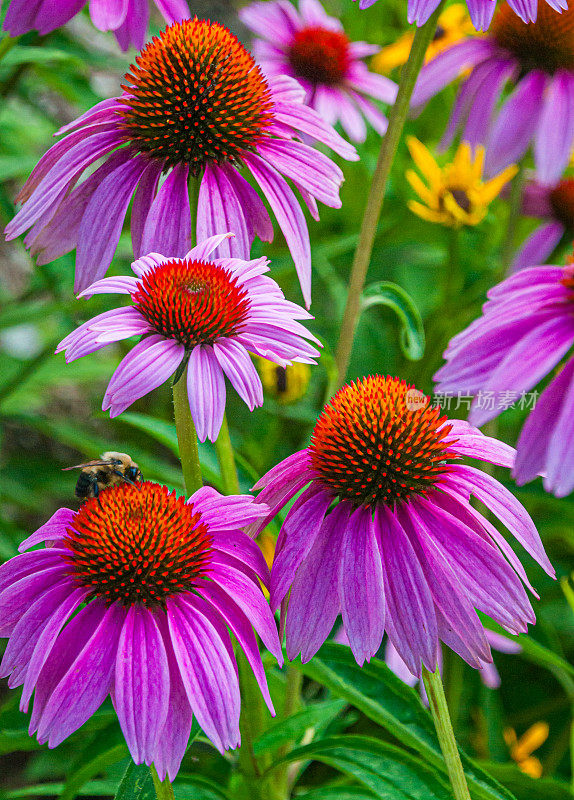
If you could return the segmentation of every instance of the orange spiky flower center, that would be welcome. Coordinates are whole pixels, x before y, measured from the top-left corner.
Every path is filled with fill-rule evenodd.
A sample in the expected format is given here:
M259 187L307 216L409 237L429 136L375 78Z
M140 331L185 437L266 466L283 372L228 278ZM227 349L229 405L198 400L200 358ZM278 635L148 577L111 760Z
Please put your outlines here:
M197 175L207 162L239 162L243 152L254 150L273 118L271 92L252 56L226 27L218 23L195 19L173 24L146 45L125 77L127 84L122 87L127 94L121 100L125 107L122 111L123 127L131 145L170 166L188 164L192 174Z
M574 178L567 178L562 180L550 191L549 198L552 210L556 218L570 231L574 230Z
M138 289L131 296L136 307L156 332L168 338L176 339L189 350L199 344L211 344L220 337L237 335L249 317L250 301L247 290L239 285L231 270L211 262L180 259L173 259L145 273L140 280Z
M343 32L329 30L318 26L308 26L295 33L288 53L290 62L296 76L304 79L315 85L319 84L334 85L340 84L344 80L350 65L349 39Z
M135 486L125 483L106 489L98 497L87 500L79 510L64 542L70 554L68 559L72 575L80 585L90 588L90 598L98 597L109 603L117 601L124 605L139 603L149 606L164 605L168 596L192 590L197 580L205 575L209 566L212 540L207 527L194 507L162 486L148 481Z
M439 408L430 406L428 397L397 378L370 376L342 388L324 409L316 424L310 445L311 463L319 479L342 500L348 500L355 504L374 507L381 502L391 506L416 494L425 494L448 469L447 460L457 456L444 441L452 429L450 425L443 425L447 417L441 417Z
M539 0L537 19L535 23L524 24L506 2L498 8L489 32L500 46L514 54L520 63L524 74L537 68L553 75L558 69L574 70L574 6L560 14L543 0Z

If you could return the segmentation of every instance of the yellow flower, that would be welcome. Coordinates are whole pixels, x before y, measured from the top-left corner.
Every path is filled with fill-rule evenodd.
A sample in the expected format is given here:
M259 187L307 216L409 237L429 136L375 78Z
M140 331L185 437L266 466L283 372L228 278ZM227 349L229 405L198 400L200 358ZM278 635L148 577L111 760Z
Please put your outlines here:
M428 62L444 50L450 47L470 34L476 34L465 5L457 3L450 6L440 15L435 35L426 52L425 59ZM375 72L388 73L394 68L403 65L408 59L414 35L411 31L407 31L394 43L385 47L372 58L371 67Z
M545 722L538 722L533 725L518 739L515 730L507 727L504 731L504 738L506 743L509 748L511 757L517 764L521 771L533 778L540 778L543 771L542 765L539 759L531 754L544 744L549 734L549 725Z
M310 370L309 365L295 362L286 368L281 367L266 359L258 357L257 362L257 367L265 392L282 404L288 404L296 402L304 396L307 390L310 378Z
M485 151L483 147L477 146L474 157L470 146L467 142L461 143L452 162L441 168L429 151L419 140L412 136L407 138L407 145L414 162L426 180L426 184L414 170L410 169L406 171L406 178L419 197L421 202L410 200L408 204L411 211L426 220L456 228L466 225L476 225L482 221L486 215L489 205L500 192L506 183L513 178L518 168L512 164L497 176L486 182L482 180Z

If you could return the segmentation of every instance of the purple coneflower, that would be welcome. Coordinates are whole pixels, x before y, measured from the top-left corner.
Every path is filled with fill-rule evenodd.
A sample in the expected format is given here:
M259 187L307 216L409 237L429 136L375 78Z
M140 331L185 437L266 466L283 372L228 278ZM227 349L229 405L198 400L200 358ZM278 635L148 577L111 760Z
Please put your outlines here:
M574 178L565 178L553 184L546 185L533 181L526 185L522 198L522 215L541 218L543 222L525 241L515 256L511 266L511 272L530 266L542 264L549 258L566 233L571 237L574 233Z
M11 0L5 18L4 29L14 37L36 30L43 36L65 24L77 14L89 2L90 15L94 26L103 31L113 31L120 46L124 51L133 46L140 50L145 41L150 17L149 0L124 0L113 2L108 0L33 0ZM154 0L155 4L168 23L185 19L190 16L187 0Z
M469 417L473 424L480 426L499 415L503 410L530 391L562 361L574 343L574 265L565 266L535 266L521 270L491 289L481 317L452 339L445 353L446 364L435 374L438 392L462 391L467 395L475 395ZM574 416L574 358L569 358L539 397L524 426L518 441L513 474L520 486L542 474L545 488L561 498L574 490L574 439L572 423Z
M467 0L467 4L473 24L477 30L486 31L490 25L496 6L496 0ZM440 0L408 0L408 12L407 16L409 24L415 23L419 26L423 25L429 18L439 5ZM518 16L525 23L536 21L542 5L542 0L509 0L509 6ZM567 0L545 0L549 5L558 11L568 8ZM377 0L360 0L360 8L365 9L374 4Z
M255 235L268 242L273 236L273 226L260 196L238 171L244 165L261 188L285 236L296 266L307 305L311 294L311 257L307 224L300 204L284 177L290 178L317 219L316 199L333 207L340 207L339 188L343 179L341 170L328 157L294 138L302 133L328 145L346 158L356 159L356 151L304 103L305 92L291 77L265 78L246 49L223 25L195 19L172 25L145 47L128 73L123 96L102 102L59 132L69 134L43 156L19 195L23 207L5 230L10 240L32 227L25 241L42 265L77 247L75 290L82 290L104 275L111 262L132 197L131 228L135 258L153 251L182 258L190 248L192 230L188 184L189 176L200 181L197 214L197 239L232 230L237 238L223 241L219 255L247 258ZM76 185L82 173L104 157L104 163L80 184Z
M254 41L253 52L265 74L271 76L289 75L297 79L306 91L306 102L319 113L324 120L333 126L338 120L349 137L355 141L365 141L367 131L365 117L378 133L385 134L388 121L370 98L392 104L396 101L397 85L386 77L370 72L360 58L377 53L379 47L363 42L350 42L339 20L326 14L318 0L299 0L299 13L288 0L273 0L269 2L255 2L239 11L239 15L242 21L261 38Z
M105 312L84 323L60 343L56 352L65 351L68 362L93 352L112 342L138 335L142 338L121 362L110 381L103 404L112 417L121 413L135 401L163 383L175 372L178 380L187 364L187 385L191 412L200 441L217 439L225 409L225 375L251 410L264 402L261 380L249 354L254 353L284 367L292 361L314 364L319 353L306 339L317 341L297 320L312 318L304 309L286 300L278 285L263 273L269 271L266 258L248 261L231 258L209 260L208 256L231 234L223 234L209 238L194 248L183 258L169 258L153 253L131 264L136 277L113 277L101 279L83 292L84 297L104 293L126 294L131 296L132 305Z
M448 145L459 128L463 130L462 138L472 145L486 144L486 173L490 176L519 161L532 144L538 179L547 184L559 179L569 159L574 137L574 8L561 14L541 2L536 23L524 25L505 3L498 9L492 27L487 36L468 39L451 47L423 67L412 97L412 106L420 106L466 70L471 72L460 88L443 143ZM508 80L516 85L497 113L495 108Z
M476 668L491 660L490 649L475 608L487 614L512 633L523 631L535 618L520 578L529 585L522 565L500 532L469 503L471 495L485 504L550 575L554 573L531 518L511 493L489 475L458 461L467 456L509 467L514 463L514 450L459 420L446 420L424 395L396 378L373 376L343 387L324 409L315 426L310 446L284 460L258 482L259 500L267 504L273 515L304 488L288 513L279 536L271 576L271 607L276 610L289 597L285 623L288 657L309 660L329 635L339 612L354 656L360 665L377 652L385 631L411 672L420 677L422 662L431 672L435 670L440 639Z
M161 778L175 778L187 746L193 715L216 747L221 751L239 746L240 693L229 628L246 654L269 708L274 713L253 627L279 661L283 660L274 620L257 579L268 578L268 569L259 548L239 529L261 517L265 510L246 495L225 497L209 487L200 489L187 501L157 484L146 482L136 485L120 484L85 502L78 512L63 508L19 547L22 552L45 541L47 547L18 555L0 567L0 635L9 638L0 669L12 688L23 684L21 707L25 712L34 691L30 733L53 748L84 724L110 694L134 762L154 763Z

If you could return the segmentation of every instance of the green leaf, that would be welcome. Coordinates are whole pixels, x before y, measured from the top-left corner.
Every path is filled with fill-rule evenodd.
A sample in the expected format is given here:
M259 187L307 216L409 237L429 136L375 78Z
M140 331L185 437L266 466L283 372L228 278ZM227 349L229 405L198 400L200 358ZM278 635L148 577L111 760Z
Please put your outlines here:
M131 762L128 766L122 778L117 792L115 796L115 800L156 800L156 794L149 766L143 765L137 765Z
M514 764L503 764L491 762L486 765L489 772L512 791L518 800L536 800L541 797L545 800L572 800L572 794L567 783L547 778L534 779L520 771Z
M16 800L20 798L43 796L52 796L56 797L60 795L64 788L63 784L59 783L46 783L22 787L5 793L1 796L7 800ZM111 781L91 781L84 786L82 790L77 793L78 797L86 796L91 797L100 796L108 798L114 794L115 786Z
M288 762L312 759L324 763L337 769L356 780L373 792L375 796L381 800L446 800L450 795L450 791L448 781L417 758L406 751L388 743L370 737L350 735L327 738L294 750L283 760Z
M29 46L15 48L8 53L3 60L2 67L12 67L30 63L34 64L59 63L68 63L78 67L84 67L83 62L76 55L52 48L47 48Z
M177 800L230 800L230 798L219 785L207 779L200 776L193 776L193 778L186 777L182 780L178 780L174 786L174 792Z
M66 781L65 787L60 796L60 800L73 800L85 784L94 777L104 772L110 766L125 758L128 754L128 750L120 730L119 730L115 722L98 733L94 742L89 749L89 760L73 771ZM120 741L110 747L110 744L115 741Z
M326 725L343 710L347 704L345 700L335 700L326 702L314 703L303 710L270 727L254 742L253 749L254 754L258 755L276 749L282 745L300 739L308 729Z
M372 720L383 727L406 746L414 750L429 764L446 772L445 765L430 714L423 706L417 693L408 687L380 660L373 659L362 667L357 665L349 648L329 642L325 644L313 659L299 667L308 677L327 687L337 696L344 698ZM511 794L488 775L467 756L461 752L465 772L473 797L485 800L515 800Z
M394 283L386 281L379 281L366 287L363 293L361 307L362 312L373 306L382 305L392 309L398 317L401 324L400 345L405 356L412 361L420 360L424 354L425 346L425 336L423 323L419 312L410 295L401 287Z
M326 786L302 795L298 795L298 800L373 800L377 795L373 793L361 786L350 786Z

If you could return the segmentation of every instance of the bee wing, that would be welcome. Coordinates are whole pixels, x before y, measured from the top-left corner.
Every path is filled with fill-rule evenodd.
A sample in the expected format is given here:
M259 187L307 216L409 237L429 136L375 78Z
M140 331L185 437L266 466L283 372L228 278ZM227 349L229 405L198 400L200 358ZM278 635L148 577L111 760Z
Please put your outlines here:
M111 459L105 460L97 459L99 460L95 460L81 464L76 465L65 468L62 468L62 471L66 471L74 469L83 469L87 467L96 466L106 466L110 465L114 463Z

